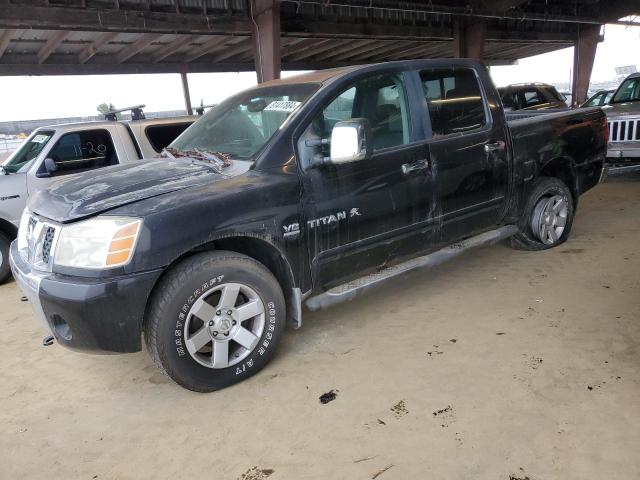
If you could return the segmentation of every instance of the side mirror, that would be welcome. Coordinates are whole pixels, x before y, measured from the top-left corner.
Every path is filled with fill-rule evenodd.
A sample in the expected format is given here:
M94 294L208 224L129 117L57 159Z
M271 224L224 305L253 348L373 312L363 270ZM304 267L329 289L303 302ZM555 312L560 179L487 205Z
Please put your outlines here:
M362 160L368 158L371 154L372 145L371 138L371 129L368 119L362 118L358 118L349 120L337 122L333 128L331 133L330 156L330 162L333 164L339 164Z
M44 163L45 169L47 173L52 174L58 170L58 167L55 162L52 158L45 158Z

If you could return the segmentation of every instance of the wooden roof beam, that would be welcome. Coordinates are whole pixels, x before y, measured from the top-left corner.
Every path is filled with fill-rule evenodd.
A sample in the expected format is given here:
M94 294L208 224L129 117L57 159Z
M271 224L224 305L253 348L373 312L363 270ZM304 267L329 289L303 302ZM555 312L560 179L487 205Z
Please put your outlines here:
M389 51L398 49L403 43L406 45L406 42L399 42L400 41L385 41L380 45L365 45L345 53L332 58L332 60L338 61L345 60L362 56L364 58L368 58Z
M373 39L366 39L362 40L347 40L344 44L333 49L329 52L327 56L322 57L323 61L330 59L332 60L337 57L344 53L352 51L363 46L367 46L371 47L374 43Z
M286 55L287 61L294 62L302 60L317 54L334 48L335 44L334 39L317 39L315 45L305 48L299 52L296 52L292 55Z
M211 60L214 62L219 62L228 58L243 54L253 49L253 45L252 41L247 41L234 46L228 48L224 50L219 54L215 55L215 57Z
M120 34L117 32L108 32L100 35L97 39L87 46L79 53L78 57L78 61L80 64L84 64L94 56L104 45L108 44L112 40Z
M49 57L62 43L69 35L72 32L66 31L54 31L48 39L44 46L38 51L37 56L37 60L39 64L44 63Z
M12 38L15 32L16 31L12 29L8 29L3 31L0 33L0 57L3 57L2 56L7 49Z
M155 53L152 58L152 63L157 63L161 61L170 56L182 48L195 40L195 37L191 36L184 36L177 39L171 41L165 45L159 48Z
M143 34L140 38L129 45L123 48L116 56L116 63L123 63L125 62L139 53L163 35L159 34Z
M186 56L183 60L185 63L189 63L209 53L216 47L222 44L229 38L225 36L216 36L207 40L201 45L197 47Z

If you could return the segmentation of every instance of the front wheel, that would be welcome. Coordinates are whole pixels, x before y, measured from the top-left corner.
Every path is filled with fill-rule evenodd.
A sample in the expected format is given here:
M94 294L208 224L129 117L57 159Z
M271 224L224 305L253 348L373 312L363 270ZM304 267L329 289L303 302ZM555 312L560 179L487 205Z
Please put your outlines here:
M282 291L275 277L260 263L246 256L231 252L213 252L195 255L174 266L159 283L152 296L144 330L147 348L158 367L178 384L193 391L210 392L236 383L254 374L267 364L274 352L285 325L285 303Z
M541 177L529 196L524 211L525 216L520 224L520 232L511 238L511 245L516 248L527 250L542 250L554 247L563 243L568 237L571 230L574 214L574 203L572 195L566 184L557 178Z
M11 272L9 262L9 258L10 240L5 234L0 232L0 284L4 283L11 275Z

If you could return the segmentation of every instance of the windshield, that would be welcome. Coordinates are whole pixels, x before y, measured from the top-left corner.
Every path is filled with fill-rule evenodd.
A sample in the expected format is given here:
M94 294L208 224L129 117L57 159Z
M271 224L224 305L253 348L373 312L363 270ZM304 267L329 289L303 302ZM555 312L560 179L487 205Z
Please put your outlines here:
M254 156L278 130L292 113L296 110L319 88L319 84L291 84L253 89L235 96L213 108L184 132L170 145L170 149L184 152L197 150L207 152L221 153L229 156L233 159L248 159Z
M27 170L31 164L31 163L39 154L50 140L54 133L53 131L38 131L26 140L17 150L12 153L2 165L4 171L9 174Z
M620 103L625 102L640 101L640 77L626 79L619 87L611 101L611 103Z

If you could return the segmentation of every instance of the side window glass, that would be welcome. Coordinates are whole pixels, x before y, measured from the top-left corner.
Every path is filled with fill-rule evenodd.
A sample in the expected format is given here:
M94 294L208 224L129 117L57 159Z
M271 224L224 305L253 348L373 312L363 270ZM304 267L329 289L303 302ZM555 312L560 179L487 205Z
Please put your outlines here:
M401 80L396 75L378 75L357 82L333 99L313 121L311 128L314 134L322 138L330 138L332 129L337 122L355 118L368 118L371 127L373 147L373 151L410 143L410 134L408 110L404 88Z
M615 92L610 92L606 93L600 105L605 105L609 104L610 101L614 93Z
M539 94L537 90L526 90L523 92L525 104L525 108L535 106L545 102L541 99Z
M178 137L187 127L191 125L190 123L180 123L178 124L154 125L146 126L145 133L150 143L156 152L160 152Z
M487 121L480 87L473 71L469 69L433 69L420 72L421 81L431 120L433 135L439 136L470 131L480 128L485 125Z
M503 94L501 99L503 104L503 107L506 108L510 109L515 110L517 109L517 105L516 98L513 92L508 92L508 91Z
M47 156L55 162L57 169L55 173L57 175L72 173L118 164L117 157L114 146L109 133L105 130L90 130L65 134L60 139Z
M597 106L602 105L602 102L604 98L603 94L596 94L595 96L591 98L588 102L585 103L585 106Z
M314 120L314 126L319 135L324 138L330 137L333 128L337 122L346 120L357 117L353 115L356 90L354 86L341 93L322 111L322 114L317 116Z

